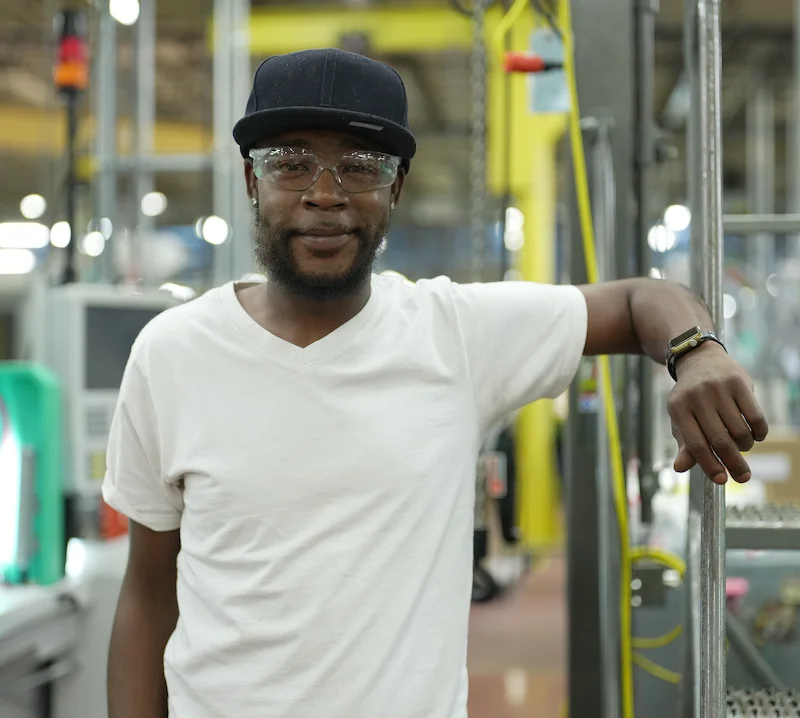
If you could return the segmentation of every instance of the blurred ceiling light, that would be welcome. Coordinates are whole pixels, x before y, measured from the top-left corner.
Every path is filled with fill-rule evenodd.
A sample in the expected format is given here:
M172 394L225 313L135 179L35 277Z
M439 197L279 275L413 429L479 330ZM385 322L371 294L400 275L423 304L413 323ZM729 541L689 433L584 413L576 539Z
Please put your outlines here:
M512 230L513 231L521 231L524 226L524 216L520 209L513 207L508 207L505 214L505 224L506 231Z
M98 220L93 220L88 224L87 232L99 231L107 241L110 238L113 232L113 226L110 219L104 217Z
M651 228L648 234L648 244L653 251L660 253L666 252L673 248L676 242L675 233L662 224L657 224Z
M105 239L102 233L98 231L94 231L84 235L82 242L82 251L90 257L98 257L103 251L105 247Z
M229 234L229 230L227 222L218 216L213 215L206 218L202 221L200 235L207 243L214 245L222 245L227 239Z
M139 16L140 8L138 0L110 0L109 5L109 13L116 21L123 25L130 26L136 23Z
M751 287L743 287L740 293L740 302L743 309L748 310L752 310L756 308L758 301L757 293Z
M71 238L71 229L69 223L65 221L57 221L52 227L50 231L50 243L57 248L65 248L69 245Z
M0 249L0 274L9 275L29 274L34 268L36 264L36 258L32 251L25 249Z
M723 317L726 319L731 319L736 315L738 308L737 300L731 295L727 293L723 295Z
M40 249L48 245L50 232L49 228L42 224L34 222L9 222L0 224L0 248L13 249Z
M148 217L155 217L160 215L167 209L167 200L165 194L158 192L150 192L143 197L141 201L141 210L144 215Z
M524 245L524 234L523 230L524 224L524 215L520 210L514 207L508 207L505 214L505 231L503 239L506 249L510 252L516 252L521 250Z
M47 207L47 201L40 195L34 193L23 198L20 203L20 212L26 219L33 220L41 218L45 214Z
M766 287L767 291L771 296L775 297L779 297L779 279L777 274L772 274L767 277L766 283Z
M672 205L665 210L664 215L664 223L667 228L674 232L681 232L687 230L691 223L691 213L688 207L681 205Z

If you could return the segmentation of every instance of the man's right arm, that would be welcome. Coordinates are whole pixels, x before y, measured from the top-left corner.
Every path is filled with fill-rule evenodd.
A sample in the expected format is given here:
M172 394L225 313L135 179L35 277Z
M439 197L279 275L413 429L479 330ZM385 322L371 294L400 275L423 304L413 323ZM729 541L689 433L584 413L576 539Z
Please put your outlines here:
M119 599L110 642L108 670L108 718L167 718L167 694L163 663L164 650L177 622L178 612L176 593L176 563L180 545L179 530L156 532L131 520L130 525L130 550L128 564Z

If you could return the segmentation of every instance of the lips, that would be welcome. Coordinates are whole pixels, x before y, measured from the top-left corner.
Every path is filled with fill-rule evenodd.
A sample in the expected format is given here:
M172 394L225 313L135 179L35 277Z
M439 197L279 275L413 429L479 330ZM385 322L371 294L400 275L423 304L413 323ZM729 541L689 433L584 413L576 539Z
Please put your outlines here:
M298 232L295 235L299 240L309 251L316 252L333 252L342 248L352 237L354 233L350 228L343 226L319 226L313 228L305 229Z

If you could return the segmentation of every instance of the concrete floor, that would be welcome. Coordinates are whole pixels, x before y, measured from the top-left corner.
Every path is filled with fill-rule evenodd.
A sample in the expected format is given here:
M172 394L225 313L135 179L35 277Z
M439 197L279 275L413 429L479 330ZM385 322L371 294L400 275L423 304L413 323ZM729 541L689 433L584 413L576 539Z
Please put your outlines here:
M550 559L530 572L503 596L492 603L474 605L471 616L469 657L470 677L469 718L560 718L566 691L565 665L566 661L566 615L564 563L561 557Z

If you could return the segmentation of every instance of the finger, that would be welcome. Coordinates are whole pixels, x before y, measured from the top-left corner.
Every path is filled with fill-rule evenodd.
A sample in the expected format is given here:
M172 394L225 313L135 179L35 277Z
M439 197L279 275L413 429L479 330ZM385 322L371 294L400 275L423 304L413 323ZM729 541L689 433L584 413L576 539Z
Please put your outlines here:
M728 431L716 407L699 406L695 411L695 416L711 450L722 463L733 479L740 483L744 483L750 479L750 468ZM718 480L719 473L714 465L709 467L717 473L707 475L717 483L725 483ZM699 456L695 455L702 469L706 470Z
M732 397L726 397L720 400L720 407L718 412L728 432L739 450L744 452L750 450L754 444L754 437L751 428L748 423L744 418L739 407Z
M688 471L696 465L696 461L685 447L682 444L679 448L678 454L673 465L676 472L681 473Z
M753 438L757 441L762 441L766 438L769 429L767 421L755 395L747 383L743 383L734 393L734 398L742 415L750 427Z
M706 476L716 483L723 484L727 481L727 472L711 447L701 426L695 416L689 413L680 418L680 430L684 440L682 448L688 452L697 463Z

